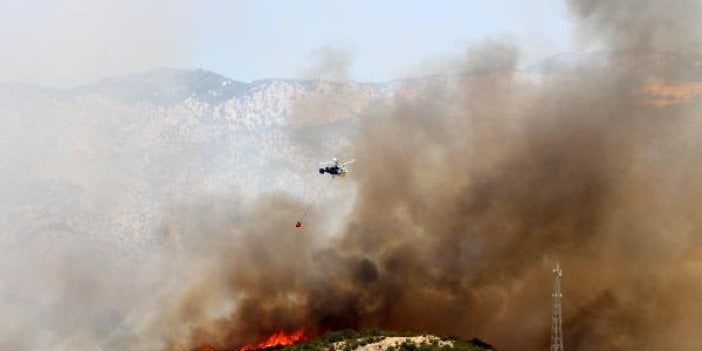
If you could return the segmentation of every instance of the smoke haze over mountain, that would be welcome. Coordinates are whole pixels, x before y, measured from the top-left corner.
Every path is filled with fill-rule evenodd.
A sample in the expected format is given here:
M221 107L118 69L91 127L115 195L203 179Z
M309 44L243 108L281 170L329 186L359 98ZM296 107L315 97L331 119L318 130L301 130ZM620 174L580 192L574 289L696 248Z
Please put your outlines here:
M364 116L349 153L362 161L353 177L359 195L341 233L324 249L315 238L324 237L312 228L298 234L288 234L290 203L268 199L249 216L255 227L244 231L256 239L241 239L217 272L236 304L231 315L216 319L215 324L199 323L188 346L211 342L223 347L249 341L279 328L329 328L374 326L483 337L504 349L538 350L548 347L550 266L559 259L565 268L565 337L569 349L653 350L665 348L696 350L702 341L692 326L702 323L702 306L694 301L700 291L699 249L701 184L700 121L697 103L654 109L633 93L648 82L680 79L682 73L657 61L660 54L685 57L698 52L698 3L679 1L667 6L654 1L569 1L582 34L605 45L610 65L582 64L543 81L531 82L515 71L518 50L507 44L489 42L468 51L465 70L475 74L424 82ZM185 298L187 309L209 300L196 293ZM634 51L634 62L618 65L622 52ZM178 314L179 320L189 321L202 315ZM222 291L205 280L200 289Z
M646 84L697 79L697 67L671 65L681 57L695 60L699 51L699 5L696 1L568 0L580 37L600 44L605 58L563 67L546 76L518 71L522 43L485 40L454 61L465 74L404 81L381 99L366 99L369 90L344 88L343 84L316 86L327 93L291 106L323 119L329 110L324 101L360 101L349 120L306 121L316 127L297 130L292 146L316 156L331 150L313 139L338 126L349 142L334 143L333 152L358 159L350 177L332 182L333 193L324 196L301 231L292 227L309 197L281 189L244 199L238 189L197 186L185 181L184 188L159 203L158 217L147 220L157 228L158 258L137 276L105 276L92 248L106 243L85 243L63 250L71 256L52 272L48 291L64 293L51 310L36 313L48 317L49 340L60 340L57 350L94 343L100 348L188 350L207 344L219 349L234 349L279 329L305 328L314 331L375 326L481 338L505 350L540 350L549 346L551 267L558 259L564 268L564 330L568 350L699 350L702 340L695 326L702 324L702 304L695 298L702 293L702 201L702 124L698 99L664 106L653 106L641 92ZM337 51L324 53L317 72L343 78L350 60ZM44 343L18 328L6 346L23 349ZM210 144L194 143L178 151L196 160ZM322 185L312 165L308 181ZM264 169L273 162L264 159L250 163ZM273 179L287 176L285 170L264 175ZM82 315L87 305L94 315ZM110 177L101 172L88 178ZM110 206L111 200L93 206Z

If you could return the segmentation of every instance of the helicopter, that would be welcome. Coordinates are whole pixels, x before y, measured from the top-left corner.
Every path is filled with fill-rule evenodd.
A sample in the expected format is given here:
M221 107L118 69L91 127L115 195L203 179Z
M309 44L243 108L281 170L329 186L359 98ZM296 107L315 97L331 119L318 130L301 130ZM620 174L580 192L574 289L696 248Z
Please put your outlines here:
M322 165L330 165L319 169L319 174L324 174L326 173L332 175L332 177L338 177L336 176L342 177L346 176L350 172L346 166L356 161L353 159L341 162L336 158L332 158L331 161L323 162Z
M312 207L316 202L319 197L329 185L335 177L343 177L350 173L349 169L346 166L354 162L353 159L341 162L336 158L332 158L331 161L323 162L322 161L322 165L326 165L325 167L319 168L319 174L330 174L332 177L329 182L318 192L314 199L310 202L302 215L295 224L296 228L302 228L302 221L307 215Z

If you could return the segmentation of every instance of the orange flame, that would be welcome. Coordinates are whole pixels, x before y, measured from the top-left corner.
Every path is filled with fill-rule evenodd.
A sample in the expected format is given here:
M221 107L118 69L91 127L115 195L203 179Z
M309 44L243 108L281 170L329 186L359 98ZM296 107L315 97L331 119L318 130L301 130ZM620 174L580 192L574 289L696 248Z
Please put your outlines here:
M292 345L302 341L306 340L308 337L303 329L299 329L291 333L288 333L283 330L278 331L270 336L264 341L260 343L256 344L251 344L242 346L239 351L249 351L262 349L279 346L283 346Z

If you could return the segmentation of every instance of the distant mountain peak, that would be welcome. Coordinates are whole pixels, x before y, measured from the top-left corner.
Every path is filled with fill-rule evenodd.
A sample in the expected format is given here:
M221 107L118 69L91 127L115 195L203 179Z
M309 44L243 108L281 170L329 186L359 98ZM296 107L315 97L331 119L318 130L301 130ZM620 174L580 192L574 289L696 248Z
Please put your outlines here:
M227 100L249 88L249 84L231 79L208 70L200 69L159 68L149 71L113 78L106 79L74 89L79 93L103 95L112 98L128 102L146 101L158 104L167 104L178 103L190 98L195 98L207 102L219 102Z

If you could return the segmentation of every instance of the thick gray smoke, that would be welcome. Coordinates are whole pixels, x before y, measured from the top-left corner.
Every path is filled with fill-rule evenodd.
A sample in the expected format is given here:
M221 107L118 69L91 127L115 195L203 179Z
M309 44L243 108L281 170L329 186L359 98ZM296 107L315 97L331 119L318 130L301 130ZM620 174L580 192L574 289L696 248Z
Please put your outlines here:
M274 197L263 200L248 214L235 243L223 250L215 271L189 292L169 320L189 327L167 336L168 348L185 349L208 343L227 350L281 328L325 329L372 326L416 330L467 337L478 336L506 350L540 350L549 345L551 266L558 259L565 268L564 329L569 350L698 350L702 342L696 326L702 325L702 305L696 295L702 294L702 220L699 216L702 197L702 122L697 101L657 103L646 86L696 78L694 67L680 65L699 51L699 3L694 1L568 1L583 36L599 42L605 48L602 60L571 66L540 77L511 70L518 62L517 50L507 45L485 45L469 52L465 64L468 75L424 80L398 94L393 102L366 114L349 153L361 160L353 177L359 195L341 233L330 243L314 240L323 235L313 229L294 234L289 228L293 202ZM202 318L212 296L232 300L231 313L217 318ZM206 212L196 216L211 231L221 231L231 223L212 221ZM474 72L492 62L502 63L491 71ZM685 89L684 83L669 89Z
M567 0L572 12L576 17L582 37L586 40L600 43L610 49L617 50L645 50L657 52L675 53L679 55L687 55L693 53L699 54L702 37L702 29L699 24L699 20L702 13L702 4L695 0L678 0L670 2L663 2L652 0L637 1L633 0L619 0L615 1L599 0Z
M296 118L301 122L341 123L325 114L340 103L359 116L349 146L340 153L357 159L350 177L334 183L334 189L356 196L323 198L300 231L292 226L306 204L282 193L267 194L251 202L240 199L237 187L217 187L209 171L229 161L229 153L217 160L201 160L214 145L196 141L219 132L219 126L190 135L189 129L174 131L168 126L141 132L136 121L152 107L115 112L121 119L95 119L95 111L40 118L28 124L21 113L2 120L23 130L14 137L29 157L2 160L4 200L12 204L32 196L47 204L2 214L3 224L21 216L45 219L34 227L21 228L0 239L23 243L20 234L66 236L75 233L92 233L42 252L29 247L6 253L6 257L28 255L34 266L3 264L1 289L0 348L191 350L208 344L219 350L235 350L276 330L304 328L313 334L336 328L376 327L479 337L505 350L544 350L549 344L551 267L558 259L564 268L564 329L568 350L699 350L701 346L702 305L696 297L702 293L702 116L690 80L699 81L700 4L695 1L567 0L582 39L602 50L578 63L551 62L544 73L519 72L519 44L486 41L452 62L465 74L396 82L395 98L358 114L357 96L331 83L317 86L332 91L330 100L299 104ZM147 268L115 269L106 257L127 257L138 249L111 241L110 215L131 208L123 227L140 235L156 225L160 235L147 244L159 250ZM343 79L349 59L336 51L325 51L317 74ZM68 180L81 178L88 184L75 197L69 181L29 186L38 181L26 175L46 173ZM294 140L324 155L327 136L301 129ZM166 209L155 211L143 199L154 196ZM32 106L29 113L44 116L44 106ZM84 213L65 212L76 201ZM171 134L177 135L175 152L169 146ZM269 177L286 177L288 173L270 172ZM205 164L190 174L182 169ZM93 123L102 128L72 128ZM68 148L53 154L53 144ZM113 136L129 135L125 143ZM98 147L82 145L96 139ZM163 117L182 112L162 111ZM109 100L96 109L110 108ZM212 182L196 183L198 176Z

